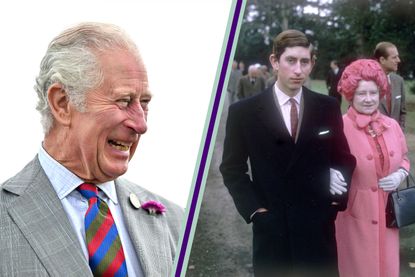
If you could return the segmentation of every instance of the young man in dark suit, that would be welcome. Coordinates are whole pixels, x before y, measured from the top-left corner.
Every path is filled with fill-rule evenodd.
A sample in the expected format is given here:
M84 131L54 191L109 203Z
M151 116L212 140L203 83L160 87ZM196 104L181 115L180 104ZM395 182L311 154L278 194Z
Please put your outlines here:
M355 164L355 159L351 154L344 134L340 108L336 99L313 92L303 86L304 81L308 78L314 64L314 56L310 42L302 32L295 30L288 30L281 33L275 38L270 62L277 73L277 80L274 85L256 96L236 103L229 108L224 146L223 160L220 168L225 184L233 198L238 211L248 223L253 222L253 263L256 276L290 276L294 274L298 276L333 276L337 275L337 260L334 224L337 211L345 209L347 201L347 189ZM248 159L251 167L251 179L248 168Z

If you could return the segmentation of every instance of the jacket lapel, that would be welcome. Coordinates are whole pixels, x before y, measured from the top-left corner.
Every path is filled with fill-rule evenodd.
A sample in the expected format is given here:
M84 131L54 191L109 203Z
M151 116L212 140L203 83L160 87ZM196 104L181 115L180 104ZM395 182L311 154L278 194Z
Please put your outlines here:
M312 96L311 92L308 91L307 88L303 87L303 113L301 119L301 123L296 144L293 154L290 160L287 168L289 169L304 152L305 148L309 146L308 141L316 134L315 125L316 120L315 119L316 115L320 110L317 103Z
M390 115L390 112L388 110L385 97L381 99L379 105L379 109L383 114Z
M163 215L149 215L147 211L141 208L137 208L132 205L130 201L130 195L135 193L141 204L150 200L147 192L139 187L117 178L116 183L117 196L123 212L125 223L139 259L145 276L169 276L171 268L165 265L173 263L173 257L169 245L169 239L166 230L168 227Z
M258 103L256 108L258 117L271 132L276 139L289 143L294 143L285 125L282 115L280 111L276 105L277 101L274 95L273 89L271 86L261 97Z
M8 183L4 189L10 192L18 195L14 203L7 211L28 242L48 272L52 276L92 276L78 240L69 221L61 203L43 170L36 155L34 160L30 163L15 181Z
M391 110L389 114L392 118L395 113L396 113L394 104L396 101L396 97L400 95L400 91L396 88L399 88L399 85L398 80L394 74L392 72L390 75L390 80L391 98Z

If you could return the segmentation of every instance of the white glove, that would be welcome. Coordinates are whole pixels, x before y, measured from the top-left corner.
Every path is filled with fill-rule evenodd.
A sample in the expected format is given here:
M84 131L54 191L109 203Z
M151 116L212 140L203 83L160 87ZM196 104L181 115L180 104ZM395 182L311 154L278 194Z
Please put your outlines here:
M341 172L335 169L330 168L330 192L332 195L339 194L337 195L341 195L346 192L347 192L347 187L346 189L347 184Z
M385 191L392 191L396 189L402 182L406 177L407 176L407 172L406 171L402 169L398 169L398 170L385 177L380 179L379 182L379 187L383 189Z

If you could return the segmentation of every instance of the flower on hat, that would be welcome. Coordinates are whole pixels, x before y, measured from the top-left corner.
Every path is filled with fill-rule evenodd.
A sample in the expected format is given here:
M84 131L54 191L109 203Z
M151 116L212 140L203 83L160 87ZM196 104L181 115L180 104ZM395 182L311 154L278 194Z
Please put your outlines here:
M141 207L146 210L150 215L161 214L165 212L166 210L165 206L162 204L158 202L151 200L142 204Z

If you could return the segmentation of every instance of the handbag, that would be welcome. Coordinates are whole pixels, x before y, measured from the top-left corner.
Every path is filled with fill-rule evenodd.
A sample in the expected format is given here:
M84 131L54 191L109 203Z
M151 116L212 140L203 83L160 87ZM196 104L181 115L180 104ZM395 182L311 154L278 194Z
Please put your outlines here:
M388 196L386 208L386 226L389 228L398 228L406 226L415 223L415 182L413 177L410 173L407 177L407 187L404 189L398 190L391 192Z

